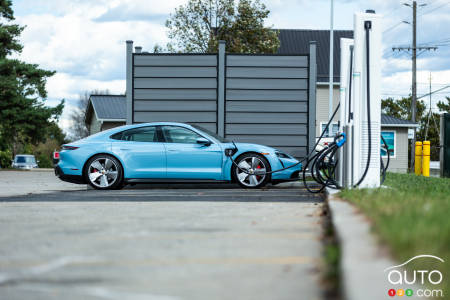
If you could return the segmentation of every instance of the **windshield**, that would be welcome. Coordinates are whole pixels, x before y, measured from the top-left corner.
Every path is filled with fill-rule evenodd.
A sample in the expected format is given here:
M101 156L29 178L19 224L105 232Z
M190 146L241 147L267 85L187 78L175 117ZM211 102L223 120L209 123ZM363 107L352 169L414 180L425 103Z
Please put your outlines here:
M19 163L35 163L35 158L31 156L17 156L16 158L16 162Z
M192 125L191 123L191 126L213 137L218 140L218 141L222 143L226 143L230 142L230 141L220 136L213 132L202 127L197 125Z

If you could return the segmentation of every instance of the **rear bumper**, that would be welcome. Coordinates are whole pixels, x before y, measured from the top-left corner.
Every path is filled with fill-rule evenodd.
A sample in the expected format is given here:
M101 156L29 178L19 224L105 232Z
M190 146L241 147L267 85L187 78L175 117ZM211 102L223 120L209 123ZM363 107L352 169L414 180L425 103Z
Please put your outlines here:
M86 182L83 177L82 175L70 175L64 174L64 173L61 168L58 165L54 167L55 174L60 180L65 181L70 183L81 184L86 184Z

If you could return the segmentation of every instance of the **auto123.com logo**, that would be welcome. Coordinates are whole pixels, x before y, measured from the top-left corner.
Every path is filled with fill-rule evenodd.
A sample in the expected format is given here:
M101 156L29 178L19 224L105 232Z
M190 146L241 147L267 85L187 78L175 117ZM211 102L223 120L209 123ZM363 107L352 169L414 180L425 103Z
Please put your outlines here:
M428 270L405 270L400 268L417 259L434 259L444 263L444 260L436 256L430 255L418 255L397 266L392 266L385 269L384 272L387 273L387 278L390 284L394 285L395 287L388 290L388 295L392 297L399 296L413 296L426 298L431 297L435 298L444 297L442 289L433 289L433 287L437 287L443 280L443 276L442 272L436 269Z

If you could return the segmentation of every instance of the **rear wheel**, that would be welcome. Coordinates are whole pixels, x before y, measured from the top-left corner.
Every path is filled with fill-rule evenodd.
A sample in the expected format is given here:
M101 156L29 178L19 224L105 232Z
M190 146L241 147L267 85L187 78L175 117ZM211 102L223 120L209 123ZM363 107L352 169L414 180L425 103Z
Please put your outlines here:
M241 186L245 188L259 188L265 186L270 180L270 174L265 174L266 172L270 172L271 168L269 163L266 158L261 155L254 153L248 153L239 157L236 161L237 167L233 163L232 175L236 182Z
M93 157L87 162L84 175L86 180L93 188L102 190L113 189L120 189L123 185L123 170L121 165L119 161L115 158L109 155L101 154Z

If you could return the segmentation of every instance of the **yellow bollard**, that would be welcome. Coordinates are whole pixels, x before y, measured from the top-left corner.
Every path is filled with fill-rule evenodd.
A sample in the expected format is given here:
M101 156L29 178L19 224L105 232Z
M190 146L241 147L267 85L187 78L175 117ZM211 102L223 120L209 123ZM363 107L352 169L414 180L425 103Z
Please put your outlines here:
M430 141L424 141L423 144L423 149L422 166L422 170L423 176L429 177L430 175Z
M418 141L416 141L415 148L415 174L417 175L421 175L422 171L422 142Z

